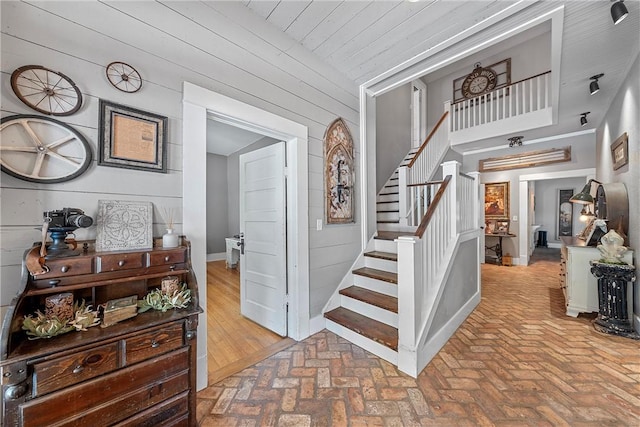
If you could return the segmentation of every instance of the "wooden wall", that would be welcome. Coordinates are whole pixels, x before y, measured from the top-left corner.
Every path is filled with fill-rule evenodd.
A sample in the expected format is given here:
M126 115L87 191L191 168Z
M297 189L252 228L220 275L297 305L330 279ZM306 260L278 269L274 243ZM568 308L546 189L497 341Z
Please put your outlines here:
M182 209L182 82L187 81L298 122L309 128L309 175L310 313L316 316L359 252L360 224L326 226L321 232L315 229L316 219L324 218L323 197L322 141L325 129L336 117L342 117L348 125L358 147L358 98L356 85L248 10L240 2L68 2L48 1L31 3L1 2L2 89L1 116L35 113L19 101L10 88L10 75L19 65L36 64L65 73L74 80L86 99L77 114L61 119L82 132L91 143L95 155L98 133L98 99L104 99L164 115L169 118L168 174L163 174L97 166L95 160L86 173L74 180L60 184L33 184L2 174L0 186L1 206L0 231L2 254L0 262L1 293L0 304L6 306L18 290L22 252L38 239L43 211L77 206L94 217L99 199L151 201L154 205L154 235L161 234L164 227L159 215L165 208ZM144 78L143 90L134 94L123 93L110 86L105 76L105 66L113 61L122 61L134 66ZM92 228L77 232L77 238L94 238L96 230ZM176 227L180 232L182 217L179 213Z

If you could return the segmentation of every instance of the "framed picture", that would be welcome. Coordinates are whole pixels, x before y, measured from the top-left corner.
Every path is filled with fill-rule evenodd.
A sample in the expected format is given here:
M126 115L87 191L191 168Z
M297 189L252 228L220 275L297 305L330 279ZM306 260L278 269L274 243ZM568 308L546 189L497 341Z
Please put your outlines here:
M354 223L354 212L355 200L354 196L355 176L353 140L347 125L342 119L338 118L331 123L327 129L324 138L324 169L325 191L326 222L330 224Z
M147 112L130 107L100 100L99 107L100 114L99 121L98 165L150 171L163 173L167 173L167 117Z
M500 219L509 218L509 199L510 195L509 190L509 182L498 182L494 183L486 183L485 186L484 211L485 215L485 219Z
M573 205L570 201L570 199L574 193L574 189L560 189L558 192L558 229L557 238L564 236L573 236Z
M508 234L509 232L509 220L507 219L502 219L500 220L496 220L495 230L494 233L504 234Z
M628 136L626 132L616 139L611 146L611 150L613 165L613 169L616 170L627 164L629 159L628 150Z
M496 225L496 221L494 220L485 220L485 233L487 234L491 234L495 232Z

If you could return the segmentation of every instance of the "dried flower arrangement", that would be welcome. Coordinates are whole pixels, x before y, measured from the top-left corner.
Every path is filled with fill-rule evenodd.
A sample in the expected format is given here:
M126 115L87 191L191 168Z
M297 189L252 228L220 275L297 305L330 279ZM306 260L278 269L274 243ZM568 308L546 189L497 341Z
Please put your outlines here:
M49 317L37 310L35 316L27 315L24 318L22 328L30 339L49 338L75 330L80 331L85 331L90 327L98 325L100 321L98 317L98 312L91 309L92 305L85 305L84 299L80 304L76 301L74 304L74 317L71 319L61 319L56 316Z
M138 301L138 312L141 313L151 309L153 309L165 312L170 309L178 309L187 307L191 300L191 290L187 288L187 284L183 284L181 289L174 291L171 295L163 293L159 288L151 291L146 295L144 299Z

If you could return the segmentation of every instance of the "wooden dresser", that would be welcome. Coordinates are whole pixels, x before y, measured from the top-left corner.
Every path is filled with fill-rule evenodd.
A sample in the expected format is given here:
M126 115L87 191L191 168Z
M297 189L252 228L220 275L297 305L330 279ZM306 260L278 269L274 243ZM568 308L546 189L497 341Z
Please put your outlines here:
M94 242L80 242L81 255L73 257L46 260L49 272L33 277L23 264L22 293L15 298L4 319L0 347L0 368L2 383L2 426L195 426L196 384L196 337L199 309L197 283L191 267L189 242L183 239L178 248L107 252L94 252ZM96 326L84 331L73 331L50 338L30 340L22 329L23 316L43 310L46 297L65 292L73 293L74 300L83 300L95 307L110 300L136 295L141 300L150 290L160 287L161 280L168 275L176 276L191 289L192 300L187 308L162 311L150 310L108 327ZM156 244L161 246L161 239L156 239Z

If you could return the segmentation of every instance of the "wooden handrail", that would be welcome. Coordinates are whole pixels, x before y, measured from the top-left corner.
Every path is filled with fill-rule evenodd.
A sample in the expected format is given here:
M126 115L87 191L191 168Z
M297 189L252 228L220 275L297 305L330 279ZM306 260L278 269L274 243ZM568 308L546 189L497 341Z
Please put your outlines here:
M413 166L420 154L424 149L431 139L449 113L449 111L445 111L444 113L427 137L416 153L411 161L407 166L409 169Z
M451 175L447 175L444 179L441 185L433 199L426 213L422 219L414 235L421 238L426 230L431 218L445 191L451 179Z

